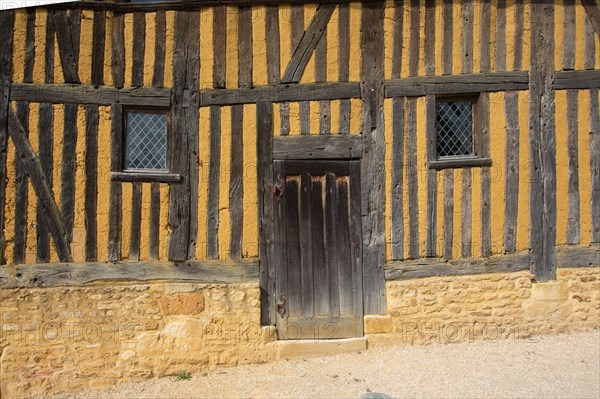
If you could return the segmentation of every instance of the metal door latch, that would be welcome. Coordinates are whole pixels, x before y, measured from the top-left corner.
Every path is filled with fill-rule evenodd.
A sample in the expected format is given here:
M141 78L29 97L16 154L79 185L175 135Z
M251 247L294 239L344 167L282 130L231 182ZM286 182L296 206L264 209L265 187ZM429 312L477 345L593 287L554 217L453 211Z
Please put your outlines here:
M287 302L285 296L281 293L278 299L277 298L276 307L276 312L283 318L286 313L286 308L285 306Z

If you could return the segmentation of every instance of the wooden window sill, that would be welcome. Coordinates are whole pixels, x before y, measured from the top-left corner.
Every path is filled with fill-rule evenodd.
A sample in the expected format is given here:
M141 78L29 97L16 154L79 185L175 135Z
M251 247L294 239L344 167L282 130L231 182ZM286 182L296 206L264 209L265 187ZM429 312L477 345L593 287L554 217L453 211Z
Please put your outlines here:
M111 180L116 181L144 182L152 182L175 183L179 183L181 180L181 175L179 174L168 173L152 172L111 172Z
M432 161L428 162L428 168L438 170L452 168L475 167L489 167L492 163L490 158L468 157L458 157L454 158L444 159Z

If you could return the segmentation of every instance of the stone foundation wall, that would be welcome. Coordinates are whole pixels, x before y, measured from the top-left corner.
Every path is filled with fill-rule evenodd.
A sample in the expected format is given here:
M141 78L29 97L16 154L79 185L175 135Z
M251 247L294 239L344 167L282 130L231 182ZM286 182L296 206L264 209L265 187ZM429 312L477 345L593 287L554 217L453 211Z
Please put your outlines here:
M2 329L0 363L2 399L107 386L122 382L195 371L220 365L231 365L272 361L276 355L274 348L276 337L274 329L260 327L260 311L259 288L257 283L223 285L187 283L113 284L64 288L17 289L0 290L0 312Z
M219 284L150 282L146 283L98 283L72 287L0 289L0 365L2 398L24 397L108 386L124 382L202 370L219 366L267 362L291 356L313 356L318 353L329 354L376 346L463 342L472 340L529 339L539 335L600 328L600 268L575 268L558 270L558 281L544 284L533 283L529 272L415 279L387 282L388 316L365 316L366 340L347 342L343 345L289 343L277 341L274 327L260 327L259 283Z
M388 316L365 316L365 329L370 346L464 342L476 340L515 339L528 339L536 336L600 328L600 268L567 268L558 270L557 281L546 283L532 283L533 275L527 272L446 277L435 277L401 281L387 282Z

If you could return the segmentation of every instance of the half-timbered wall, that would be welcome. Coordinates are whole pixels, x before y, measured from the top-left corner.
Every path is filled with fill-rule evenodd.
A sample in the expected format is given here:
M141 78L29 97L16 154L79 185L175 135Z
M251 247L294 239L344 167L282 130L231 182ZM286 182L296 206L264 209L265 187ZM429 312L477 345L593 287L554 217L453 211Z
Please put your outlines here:
M361 35L361 25L373 20L383 27L385 98L383 105L385 134L385 250L387 261L422 257L467 258L517 252L530 247L531 226L528 73L530 64L531 4L522 0L386 1L383 19L362 4L320 5L219 6L190 11L115 12L90 9L27 9L14 11L12 42L11 104L38 158L54 196L75 261L253 258L259 256L259 174L257 154L257 125L272 127L274 136L361 134L365 130L360 82L377 82L377 77L366 76L369 64L361 71L361 61L372 58L373 42ZM600 42L590 19L579 1L566 0L555 2L554 34L555 96L556 122L556 244L584 244L600 241L598 75L570 79L569 71L600 70ZM443 77L472 74L493 73L498 85L480 84L483 115L483 149L493 161L491 166L435 170L427 168L428 96L456 86L459 92L477 79L451 83ZM123 106L159 104L172 108L177 173L182 174L182 183L111 181L111 170L119 167L115 158ZM10 138L7 143L3 219L3 264L54 262L60 260L32 184ZM257 120L258 101L265 101L272 119L265 124ZM72 84L58 87L55 93L36 90L45 83ZM369 197L362 214L377 208L377 200ZM297 45L309 55L293 55ZM3 21L11 20L12 11L4 11ZM180 202L187 191L190 204ZM376 176L369 186L380 187Z

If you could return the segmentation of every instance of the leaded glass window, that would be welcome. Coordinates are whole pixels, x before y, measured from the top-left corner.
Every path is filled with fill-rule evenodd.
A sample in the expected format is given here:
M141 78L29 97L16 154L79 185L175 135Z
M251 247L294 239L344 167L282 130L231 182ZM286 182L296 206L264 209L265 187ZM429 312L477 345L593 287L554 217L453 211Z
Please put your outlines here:
M128 112L127 116L125 137L124 160L123 164L124 170L131 171L167 171L167 113Z

